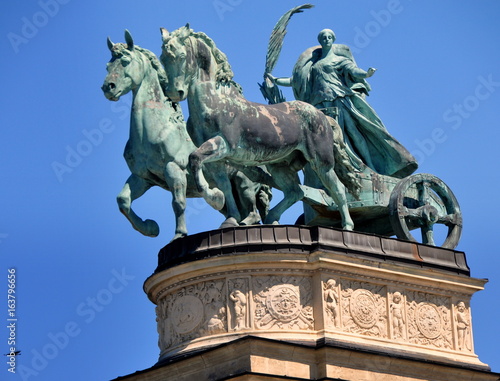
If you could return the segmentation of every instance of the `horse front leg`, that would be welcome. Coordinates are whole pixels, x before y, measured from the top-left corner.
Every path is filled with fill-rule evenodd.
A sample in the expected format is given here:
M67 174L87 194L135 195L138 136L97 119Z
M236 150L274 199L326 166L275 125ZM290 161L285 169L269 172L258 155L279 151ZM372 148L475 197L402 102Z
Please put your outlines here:
M239 212L232 194L232 188L229 180L225 163L212 163L211 175L217 186L221 188L213 188L211 189L203 173L203 163L216 162L224 158L229 152L226 142L222 137L218 136L208 140L190 155L189 160L190 167L195 179L198 189L207 203L217 210L221 210L226 203L226 209L227 225L236 225L240 218Z
M342 223L342 229L352 231L354 227L354 223L350 215L347 202L345 187L340 180L335 172L333 167L329 169L323 168L318 168L316 169L312 166L318 176L337 206L341 215Z
M172 207L174 212L176 223L175 235L171 241L181 238L187 235L187 230L185 214L186 204L187 174L185 170L176 163L172 161L167 163L165 170L165 180L172 194Z
M152 187L152 184L134 174L130 175L121 191L117 197L117 202L121 213L129 220L133 227L135 229L145 236L154 237L158 236L159 232L159 225L154 221L148 219L144 221L138 216L136 215L131 206L132 202L143 195L146 191Z
M206 167L210 174L218 189L223 193L225 201L225 209L224 213L226 220L221 224L220 228L239 226L239 222L241 219L241 214L233 194L233 184L229 177L228 168L224 161L217 161L211 163Z

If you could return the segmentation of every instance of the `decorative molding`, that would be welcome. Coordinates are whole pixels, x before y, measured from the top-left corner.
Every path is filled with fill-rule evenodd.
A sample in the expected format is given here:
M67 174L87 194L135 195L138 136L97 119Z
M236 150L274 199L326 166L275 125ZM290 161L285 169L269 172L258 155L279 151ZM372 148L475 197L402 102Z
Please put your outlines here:
M144 289L156 304L161 361L183 353L223 344L248 335L284 341L310 343L323 339L376 350L401 351L419 358L427 356L480 365L473 347L470 304L471 295L481 289L485 282L451 270L435 269L431 271L424 265L418 266L405 260L399 261L391 257L372 256L379 249L372 247L379 237L370 236L367 253L361 253L363 239L352 233L348 242L356 242L356 252L350 250L345 242L338 243L335 253L318 247L311 255L300 249L277 249L276 255L262 252L224 254L190 262L155 273L145 282ZM310 238L310 242L322 242L327 239L342 238L344 232L319 229ZM272 239L284 241L291 230L288 226L278 229L265 229L270 250ZM247 238L257 231L264 234L262 230L251 229L245 232ZM455 251L436 248L444 251L453 258ZM222 233L212 233L220 238Z
M196 234L173 241L160 250L156 272L184 263L222 255L232 255L236 253L287 253L308 254L320 250L327 252L350 252L370 258L377 258L385 261L392 260L429 268L437 268L442 270L467 275L471 275L463 252L404 241L371 234L360 233L319 226L275 225L253 225L249 226L220 229Z

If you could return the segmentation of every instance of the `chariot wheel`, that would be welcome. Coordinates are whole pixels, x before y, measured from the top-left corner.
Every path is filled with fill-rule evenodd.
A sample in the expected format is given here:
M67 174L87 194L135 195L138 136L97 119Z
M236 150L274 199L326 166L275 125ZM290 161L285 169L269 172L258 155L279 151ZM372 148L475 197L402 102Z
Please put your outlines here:
M422 237L422 243L436 246L434 234L434 224L444 224L448 229L445 241L440 247L454 249L457 245L461 236L462 226L462 215L456 198L448 186L441 179L429 174L415 174L403 179L396 185L391 194L389 204L389 217L394 232L398 238L411 241L418 242L409 231L420 228Z

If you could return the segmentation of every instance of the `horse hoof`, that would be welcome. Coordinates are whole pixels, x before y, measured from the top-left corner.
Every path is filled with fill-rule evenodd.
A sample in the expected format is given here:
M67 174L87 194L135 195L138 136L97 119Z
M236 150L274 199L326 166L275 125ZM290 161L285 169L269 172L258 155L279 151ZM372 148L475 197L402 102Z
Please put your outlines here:
M343 226L343 230L352 231L353 231L354 227L354 224L352 223L348 223Z
M239 226L239 225L237 221L234 217L230 217L223 222L220 227L221 229L223 228L234 227Z
M277 219L269 215L267 215L263 222L266 225L279 225L279 219Z
M184 237L188 235L185 233L179 233L175 234L175 235L170 242L170 243L176 240Z
M242 221L240 222L240 226L245 226L258 224L261 220L260 215L256 213L252 213Z
M143 234L150 237L157 237L159 234L160 228L159 230L159 225L153 220L148 219L144 221L144 229Z
M264 223L266 225L280 225L279 221L277 220L271 221L273 220L265 220Z

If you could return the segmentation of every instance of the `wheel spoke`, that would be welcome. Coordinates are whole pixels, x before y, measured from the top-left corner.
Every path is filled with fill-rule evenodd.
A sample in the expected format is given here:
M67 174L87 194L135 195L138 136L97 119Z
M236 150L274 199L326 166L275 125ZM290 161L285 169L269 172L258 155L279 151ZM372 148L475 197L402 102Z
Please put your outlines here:
M417 184L418 194L418 198L421 206L428 205L429 203L429 187L430 185L428 181L423 181Z
M462 220L461 215L455 214L450 214L443 216L439 216L438 220L435 222L438 223L443 224L449 227L457 226L461 226L462 224Z
M421 229L421 242L425 244L436 245L434 234L434 224L439 223L448 227L448 234L442 246L448 248L455 248L461 235L462 225L462 217L457 200L449 188L437 177L427 174L416 174L403 179L396 185L391 194L390 205L390 215L392 228L398 238L416 241L410 230Z
M433 225L434 224L429 224L431 225L427 225L421 228L422 238L422 243L435 246L434 238Z

